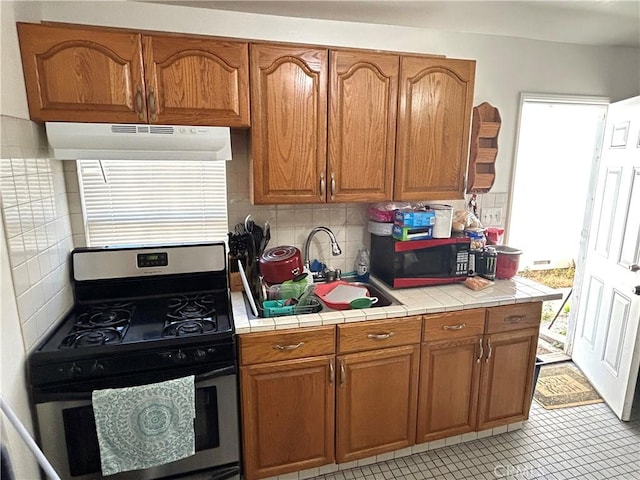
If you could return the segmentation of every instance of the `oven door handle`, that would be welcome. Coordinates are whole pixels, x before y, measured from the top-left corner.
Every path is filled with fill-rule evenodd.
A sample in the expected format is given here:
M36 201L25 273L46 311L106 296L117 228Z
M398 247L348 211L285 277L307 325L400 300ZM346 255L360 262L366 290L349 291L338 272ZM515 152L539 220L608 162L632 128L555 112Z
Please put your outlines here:
M237 369L235 365L231 365L225 367L203 373L195 376L195 383L197 384L205 381L223 376L230 375L237 373Z

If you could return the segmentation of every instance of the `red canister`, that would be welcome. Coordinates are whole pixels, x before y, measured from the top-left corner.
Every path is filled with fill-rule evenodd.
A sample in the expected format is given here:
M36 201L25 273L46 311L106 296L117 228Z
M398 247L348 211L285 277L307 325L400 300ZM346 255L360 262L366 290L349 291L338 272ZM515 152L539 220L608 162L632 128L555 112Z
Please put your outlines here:
M515 276L519 268L519 262L522 251L512 247L497 245L493 247L497 251L496 274L496 279L510 279Z
M279 246L266 250L260 257L260 272L263 276L265 281L271 284L279 284L292 279L303 271L303 267L300 250L292 246Z

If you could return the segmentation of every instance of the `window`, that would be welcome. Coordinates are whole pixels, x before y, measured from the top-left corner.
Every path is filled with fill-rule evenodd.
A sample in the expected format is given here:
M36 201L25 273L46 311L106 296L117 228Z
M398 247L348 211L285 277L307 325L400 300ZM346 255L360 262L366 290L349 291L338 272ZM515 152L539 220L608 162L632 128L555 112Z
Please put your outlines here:
M77 164L84 216L87 245L92 246L194 242L226 239L227 226L226 175L226 162L166 161L79 160Z

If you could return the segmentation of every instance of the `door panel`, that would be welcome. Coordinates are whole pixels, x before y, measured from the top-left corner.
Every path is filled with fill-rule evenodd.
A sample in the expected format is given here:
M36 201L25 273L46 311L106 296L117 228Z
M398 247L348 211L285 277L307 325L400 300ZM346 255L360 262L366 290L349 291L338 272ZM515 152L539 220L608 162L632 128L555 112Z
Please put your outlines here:
M480 356L479 348L483 337L482 335L454 340L428 342L422 346L418 408L418 422L416 443L419 443L473 431L475 428L481 363L477 361Z
M463 185L467 162L475 70L475 62L450 59L403 56L401 60L400 83L394 198L398 200L451 199L463 197Z
M620 265L627 268L631 265L640 263L640 168L635 168L632 178L631 192L629 196L628 210L622 236L622 244L620 256Z
M314 467L334 462L334 426L335 392L333 380L333 356L324 356L241 367L241 381L245 478L251 480Z
M143 36L145 66L145 75L147 81L150 123L171 123L197 125L219 125L240 127L249 125L248 57L248 44L244 42L216 41L207 39L173 36Z
M478 417L478 429L482 430L493 427L527 419L529 414L532 389L533 373L538 336L538 328L486 335L485 358L481 374Z
M350 354L338 357L338 377L336 439L336 462L342 463L410 446L415 442L416 420L417 386L419 362L419 345L383 349L364 353Z
M251 142L254 203L324 203L326 194L327 88L328 51L324 49L289 47L270 45L251 45L251 102L252 115Z
M395 156L395 142L399 57L395 55L337 50L330 52L330 88L328 172L330 202L359 201L382 201L391 199Z
M132 123L146 123L145 87L142 75L142 50L141 37L138 33L105 31L98 29L82 29L18 23L18 30L31 120L38 121L113 122Z
M619 193L622 171L618 167L607 171L605 178L603 197L603 204L611 207L601 208L600 217L598 224L596 242L596 251L604 257L608 257L610 252L611 238L613 231L613 223L617 200Z
M609 105L595 196L591 232L584 265L578 265L577 271L584 271L582 286L577 291L576 331L581 333L575 340L572 355L573 359L614 412L623 420L629 420L640 363L640 342L638 325L640 321L640 296L631 292L640 284L640 271L633 271L630 267L639 259L640 197L639 188L640 154L640 96ZM601 283L597 296L593 299L594 279Z
M602 301L603 283L598 279L592 276L589 280L585 320L583 324L583 328L581 334L582 338L591 346L592 350L595 349L595 344L596 334L600 317Z
M620 363L628 319L630 299L613 288L613 297L610 303L611 307L607 319L607 325L605 337L605 342L602 359L605 365L609 367L612 374L617 377L619 374Z

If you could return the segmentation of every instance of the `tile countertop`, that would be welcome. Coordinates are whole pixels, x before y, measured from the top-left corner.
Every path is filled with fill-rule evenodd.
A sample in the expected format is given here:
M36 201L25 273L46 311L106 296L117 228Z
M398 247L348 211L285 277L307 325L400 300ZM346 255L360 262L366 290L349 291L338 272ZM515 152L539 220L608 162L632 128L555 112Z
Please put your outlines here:
M242 292L232 292L231 297L236 333L241 334L265 331L336 324L434 313L528 302L555 300L563 298L561 292L528 279L517 276L510 280L496 280L493 285L479 291L473 291L461 284L446 285L418 288L398 289L390 289L374 278L370 281L401 304L384 307L350 310L321 312L316 314L296 315L271 318L249 318Z

